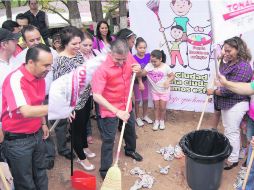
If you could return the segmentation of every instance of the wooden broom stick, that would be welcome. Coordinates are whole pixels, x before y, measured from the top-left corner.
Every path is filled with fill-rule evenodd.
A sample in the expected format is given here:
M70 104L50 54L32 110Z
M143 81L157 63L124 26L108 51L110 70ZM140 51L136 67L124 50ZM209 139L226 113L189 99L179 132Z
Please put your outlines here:
M126 122L123 122L122 130L121 132L118 146L117 151L115 163L114 165L118 165L119 158L120 154L121 147L124 133L126 124ZM129 109L129 106L131 102L131 99L133 90L134 82L136 77L136 73L134 73L132 79L129 92L127 103L126 107L126 111L130 110Z
M249 164L248 165L247 172L243 183L242 190L245 190L247 183L250 172L252 165L254 157L254 151L252 148L252 152Z
M204 114L207 107L207 106L209 99L209 95L207 95L206 98L202 112L198 123L196 131L197 130L199 130L200 129ZM214 79L213 77L212 82L211 88L213 89L214 87Z
M49 132L52 132L56 127L60 121L60 119L58 120L56 120L53 125L49 130Z
M0 164L0 176L4 186L5 190L10 190L8 183L4 175L3 170Z

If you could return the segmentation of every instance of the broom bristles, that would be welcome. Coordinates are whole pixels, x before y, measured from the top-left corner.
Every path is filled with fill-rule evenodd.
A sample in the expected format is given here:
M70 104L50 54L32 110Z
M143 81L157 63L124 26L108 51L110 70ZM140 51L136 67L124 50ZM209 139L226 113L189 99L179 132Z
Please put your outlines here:
M114 165L110 168L109 169L104 180L102 185L101 190L122 190L121 179L121 172L119 167Z

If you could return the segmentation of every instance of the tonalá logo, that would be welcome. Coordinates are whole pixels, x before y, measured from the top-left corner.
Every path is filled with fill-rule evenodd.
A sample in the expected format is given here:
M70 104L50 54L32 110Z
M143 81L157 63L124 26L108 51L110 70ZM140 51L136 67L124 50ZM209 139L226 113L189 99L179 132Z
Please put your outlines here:
M224 20L228 20L233 18L247 13L254 12L254 0L241 0L243 1L231 2L230 2L226 4L227 12L228 13L224 14L223 15Z

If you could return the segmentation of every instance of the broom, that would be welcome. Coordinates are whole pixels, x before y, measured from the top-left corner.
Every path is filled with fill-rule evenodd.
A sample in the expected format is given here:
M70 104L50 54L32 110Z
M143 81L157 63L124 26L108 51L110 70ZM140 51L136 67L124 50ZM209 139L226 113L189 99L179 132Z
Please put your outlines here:
M111 167L109 169L107 173L101 188L101 190L122 190L121 177L121 172L119 166L118 168L118 164L120 153L123 137L125 129L126 122L123 122L122 128L118 145L118 147L116 155L116 159L114 165ZM132 79L129 92L126 109L128 112L131 99L133 88L134 82L136 75L136 73L134 73Z
M0 177L3 183L3 185L5 189L6 190L11 190L6 179L3 171L1 165L0 167Z
M151 0L146 4L149 9L154 12L158 20L160 27L163 28L163 27L159 14L158 15L159 10L159 6L160 0ZM165 40L166 46L169 54L170 56L170 50L169 46L165 32L166 31L162 31L164 40Z
M199 130L200 129L204 114L207 107L208 101L209 101L209 97L207 94L206 98L202 112L198 123L196 131L197 130ZM214 79L212 79L211 89L215 88L214 87Z
M57 119L49 130L49 132L52 132L57 126L60 121L60 118L58 121Z
M247 172L243 183L242 190L245 190L247 183L250 172L252 165L254 157L254 151L252 148L252 152L249 164L248 165Z

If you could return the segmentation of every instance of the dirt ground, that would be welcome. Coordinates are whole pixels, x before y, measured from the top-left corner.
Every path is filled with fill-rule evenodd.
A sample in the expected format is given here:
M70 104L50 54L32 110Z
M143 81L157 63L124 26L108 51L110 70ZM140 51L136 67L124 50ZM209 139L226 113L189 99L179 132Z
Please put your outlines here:
M195 129L201 113L178 111L168 111L167 116L166 129L162 131L158 131L154 132L152 129L152 125L147 125L142 128L137 128L137 133L138 137L137 142L137 151L143 156L144 160L141 162L134 162L132 159L121 154L119 166L121 168L123 181L123 190L129 190L130 188L138 178L129 174L130 170L137 166L149 172L154 176L156 180L152 189L155 190L186 190L190 189L187 184L185 173L185 159L169 161L165 161L160 154L156 153L159 148L170 145L174 145L179 142L182 136ZM70 161L60 156L57 156L54 168L48 172L49 182L49 190L71 190L70 171ZM97 182L97 189L100 189L102 181L99 175L98 170L100 166L100 150L101 142L95 121L93 121L93 130L94 144L90 145L90 149L96 153L97 157L90 161L96 166L96 170L90 173L96 176ZM224 171L220 190L233 190L233 184L241 164L239 166L229 171ZM159 166L165 166L170 165L169 175L163 175L159 173ZM203 122L202 128L209 128L209 119L211 118L211 114L205 114ZM74 163L74 169L82 170L82 167L76 163ZM218 130L222 131L222 126L220 125Z

